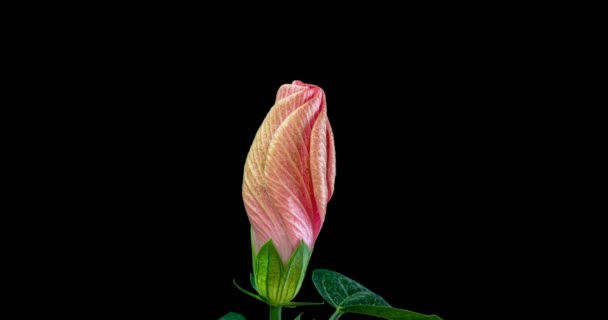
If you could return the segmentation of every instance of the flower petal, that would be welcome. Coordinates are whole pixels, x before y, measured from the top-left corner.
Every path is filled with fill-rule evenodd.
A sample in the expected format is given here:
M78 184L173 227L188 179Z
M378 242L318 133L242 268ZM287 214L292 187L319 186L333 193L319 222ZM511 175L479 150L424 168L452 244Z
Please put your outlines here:
M313 197L312 184L308 161L311 125L319 114L321 103L321 93L312 99L300 107L284 121L277 131L270 145L267 164L265 170L267 192L272 201L275 211L277 220L283 220L285 235L289 239L288 243L275 243L279 252L283 258L287 258L303 239L310 249L314 246L315 232L312 222L316 219L317 212L316 203Z
M335 156L332 133L326 113L325 97L322 88L294 80L293 84L281 86L277 94L277 100L265 119L257 133L246 160L243 185L243 197L246 210L253 228L254 248L256 252L271 238L285 263L302 240L312 249L325 217L326 204L332 194L335 175Z
M270 201L265 193L266 185L264 174L269 146L276 131L283 122L294 110L302 105L305 97L310 96L309 92L305 91L306 87L301 86L283 85L279 91L285 96L276 102L269 112L258 131L248 154L244 170L243 196L245 207L251 221L254 226L255 247L256 251L271 237L273 230L278 230L284 226L271 216L271 212ZM274 240L276 243L288 241L285 237L280 235L275 235Z
M310 152L310 167L314 196L316 203L316 210L315 215L312 220L315 240L318 235L325 218L326 206L332 195L335 177L335 156L333 136L332 130L327 117L326 105L324 97L320 113L316 120L311 133Z

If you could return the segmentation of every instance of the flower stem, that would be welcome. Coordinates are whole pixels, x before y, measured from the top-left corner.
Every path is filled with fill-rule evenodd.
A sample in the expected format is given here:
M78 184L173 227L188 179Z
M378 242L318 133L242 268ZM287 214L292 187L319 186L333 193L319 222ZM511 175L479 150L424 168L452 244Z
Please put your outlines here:
M332 315L329 320L336 320L340 318L342 314L342 313L337 310Z
M281 320L281 318L282 306L276 306L270 305L270 320Z

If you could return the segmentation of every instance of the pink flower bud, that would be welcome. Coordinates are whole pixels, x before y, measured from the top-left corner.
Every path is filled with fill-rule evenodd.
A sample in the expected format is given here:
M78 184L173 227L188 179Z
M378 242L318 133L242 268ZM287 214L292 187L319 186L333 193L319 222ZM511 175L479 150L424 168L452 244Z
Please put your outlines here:
M246 160L242 193L249 220L253 228L253 247L256 253L271 238L285 264L302 240L312 250L325 218L326 206L332 195L335 177L335 154L333 134L327 115L325 94L321 88L295 80L292 84L284 84L278 91L275 104L265 118L254 139Z

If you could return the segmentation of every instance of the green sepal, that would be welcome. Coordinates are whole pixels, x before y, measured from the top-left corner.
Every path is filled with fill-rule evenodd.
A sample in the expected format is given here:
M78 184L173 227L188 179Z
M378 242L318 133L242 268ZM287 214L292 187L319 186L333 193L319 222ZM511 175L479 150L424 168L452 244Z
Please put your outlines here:
M277 306L289 306L292 299L296 296L300 289L305 276L310 257L310 251L306 244L302 241L290 257L285 265L271 239L261 247L257 254L254 253L254 287L261 297L265 298L269 304Z
M258 293L262 296L267 298L272 305L280 305L277 300L283 271L283 265L279 254L272 242L272 240L270 240L261 247L254 259L254 272L255 282Z
M299 292L306 274L307 268L311 254L309 249L305 243L302 240L288 261L286 268L284 271L285 279L283 284L282 295L283 301L290 302L297 294Z
M247 295L263 302L267 302L264 298L249 291L239 286L236 282L237 281L233 279L233 284L242 292Z
M258 292L257 287L255 283L255 279L253 274L251 272L250 274L250 278L249 278L251 286Z

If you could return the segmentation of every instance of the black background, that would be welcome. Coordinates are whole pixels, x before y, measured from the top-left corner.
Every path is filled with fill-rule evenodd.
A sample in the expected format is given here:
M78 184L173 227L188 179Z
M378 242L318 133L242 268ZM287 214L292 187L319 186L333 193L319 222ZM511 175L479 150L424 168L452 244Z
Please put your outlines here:
M468 304L463 288L472 288L467 278L484 268L480 237L493 232L493 223L475 231L471 224L483 223L486 211L501 212L509 206L496 185L505 175L501 157L493 147L499 138L490 127L498 123L494 114L485 114L481 123L464 101L453 103L455 92L418 73L392 81L369 77L295 73L270 79L252 75L205 82L163 79L160 84L132 85L142 94L128 94L138 108L112 107L112 112L93 121L99 137L82 140L90 164L81 178L95 187L78 191L79 199L95 212L85 219L89 226L83 232L97 231L96 246L86 249L93 257L100 287L115 292L102 298L109 305L127 306L136 314L142 310L149 314L196 315L200 318L214 319L229 311L239 312L254 320L267 317L267 307L239 292L232 284L233 279L246 288L251 267L249 223L240 197L244 162L255 133L272 105L279 86L297 79L318 85L326 91L329 118L334 130L337 159L335 193L328 206L326 222L317 241L306 281L296 301L320 301L310 279L310 272L320 267L340 272L358 281L382 296L394 306L449 318L456 314L454 299L458 299L460 308ZM299 308L314 318L330 317L330 306ZM298 314L288 309L286 318Z
M461 310L479 309L484 291L500 282L500 275L487 273L494 265L504 263L496 253L503 247L490 241L503 231L520 200L530 194L520 191L519 168L528 159L510 151L525 123L526 111L517 110L508 79L497 79L512 61L494 57L491 43L477 50L479 36L469 42L465 31L446 28L435 30L430 25L421 32L403 33L385 43L375 33L351 42L339 33L326 35L326 43L293 43L288 48L278 43L248 43L255 34L224 36L194 32L162 32L164 28L118 33L107 45L91 42L65 58L72 68L56 71L68 80L53 79L63 90L48 92L48 99L76 108L55 108L47 112L59 121L51 123L54 134L38 138L52 149L45 155L52 178L46 190L53 190L47 204L77 215L66 215L65 255L76 262L62 269L75 281L72 293L86 310L83 314L160 315L175 318L216 319L228 311L240 312L250 319L266 319L268 307L240 293L232 284L233 279L246 288L251 270L250 228L241 198L243 166L254 135L272 105L279 86L297 80L321 86L327 95L328 115L335 134L337 173L334 195L328 206L326 221L314 249L308 276L296 301L321 301L310 280L310 271L324 267L349 276L385 298L393 306L453 319L462 317ZM285 311L288 320L302 310L307 318L328 319L332 309L328 305ZM342 50L326 50L331 42Z
M30 6L10 25L7 66L17 72L7 75L6 160L15 159L5 170L18 178L8 182L6 217L23 221L22 225L7 223L7 248L19 253L5 264L21 270L6 275L18 285L8 295L25 305L18 312L38 312L77 318L117 318L215 319L229 311L241 312L249 319L267 319L267 307L237 291L233 279L246 288L251 267L249 226L241 197L243 166L250 145L280 86L297 79L321 86L327 94L328 112L335 136L338 168L335 189L298 301L321 301L309 278L315 268L334 269L362 283L397 307L440 315L443 319L504 318L514 319L572 306L564 294L567 283L595 284L597 279L581 279L596 263L580 262L601 232L594 232L581 207L596 193L577 177L597 177L585 153L601 149L589 144L599 126L578 127L593 116L573 117L583 96L569 87L582 60L569 53L583 52L566 38L579 36L561 7L430 3L393 7L379 2L334 6L297 2L267 7L227 2L225 8L200 5L172 8L166 4L81 7ZM304 319L327 319L332 310L328 305L284 311L287 320L304 311ZM571 271L569 260L586 268L584 273ZM571 195L584 192L583 200ZM550 306L540 305L546 296Z

